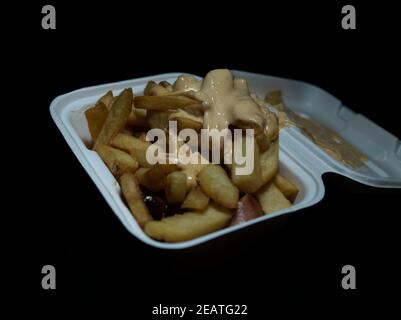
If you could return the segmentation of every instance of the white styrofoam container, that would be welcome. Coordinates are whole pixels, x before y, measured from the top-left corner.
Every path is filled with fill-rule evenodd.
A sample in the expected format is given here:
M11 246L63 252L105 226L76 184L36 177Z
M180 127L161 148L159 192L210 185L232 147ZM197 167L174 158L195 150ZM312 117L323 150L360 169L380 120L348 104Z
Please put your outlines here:
M297 112L308 115L338 132L368 156L368 163L356 171L334 160L300 132L298 128L290 127L280 130L280 170L284 175L290 177L301 189L292 207L240 224L226 228L192 240L178 243L165 243L154 240L147 236L138 225L122 199L119 185L98 155L87 147L91 141L85 117L84 111L107 91L111 89L115 95L125 88L132 87L135 94L140 94L149 80L174 82L181 73L171 73L85 88L62 95L54 99L50 106L50 111L53 119L67 142L114 212L126 228L136 237L146 243L155 247L167 249L181 249L190 247L266 220L311 206L321 200L325 191L321 176L324 172L335 172L370 186L401 188L401 144L398 139L363 116L354 112L341 104L339 100L320 88L304 82L239 71L233 71L235 75L247 79L250 89L261 97L268 91L279 89L283 91L283 98L286 105Z

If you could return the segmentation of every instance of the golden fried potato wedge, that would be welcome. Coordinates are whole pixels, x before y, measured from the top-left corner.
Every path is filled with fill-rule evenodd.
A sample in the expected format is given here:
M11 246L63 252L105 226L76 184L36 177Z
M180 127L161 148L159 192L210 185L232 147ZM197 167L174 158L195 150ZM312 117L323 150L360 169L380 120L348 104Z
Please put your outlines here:
M146 187L144 188L148 188L149 182L147 181L146 174L149 170L149 168L141 167L140 167L136 170L135 175L135 177L140 185Z
M179 164L180 168L182 168L182 171L186 173L187 177L187 188L190 189L198 184L198 175L201 170L209 164L196 163L198 164L188 164L182 165L184 164ZM200 156L199 159L201 159Z
M138 162L141 166L148 167L152 166L148 162L146 158L146 151L150 144L142 140L131 135L126 134L122 133L119 133L112 139L110 143L112 146L130 153Z
M120 133L125 134L132 136L133 136L133 132L134 132L133 128L127 124L120 132Z
M192 119L181 117L177 117L173 119L176 121L177 121L177 128L178 132L184 129L192 129L199 132L203 127L203 122L201 121L197 121Z
M146 139L146 132L142 131L136 131L132 133L133 136L142 141L146 143L148 143Z
M142 167L151 167L151 165L147 160L146 156L147 148L148 147L143 144L141 145L136 146L138 147L133 148L130 150L130 154L135 158Z
M282 94L281 90L274 90L276 91L272 91L266 94L265 99L265 101L269 103L274 106L282 103Z
M254 141L254 147L252 151L254 156L253 171L249 174L239 174L238 170L245 167L245 165L251 165L246 163L242 164L237 163L233 156L233 162L231 166L231 179L233 183L237 186L239 190L245 193L253 193L257 191L263 184L261 167L260 154L258 144ZM242 148L242 155L246 156L246 139L244 138L240 140L234 140L234 148Z
M110 111L112 108L115 102L118 98L118 96L114 96L110 101L108 105L107 106L108 110Z
M119 176L125 172L135 172L138 168L138 162L129 154L123 151L114 148L107 145L101 145L97 147L97 152L114 176Z
M139 146L148 147L150 143L132 135L123 133L118 133L111 141L111 145L119 149L129 152L133 149L138 147Z
M146 205L143 200L142 194L138 185L138 183L133 173L125 172L127 173L122 174L120 178L120 183L122 192L125 199L130 209L132 214L140 226L143 227L145 224L153 219Z
M156 164L148 168L144 168L146 167L139 168L135 175L136 175L138 182L152 192L156 192L161 191L166 188L167 179L165 178L171 173L180 170L178 166L174 164Z
M278 139L279 135L279 128L280 130L279 124L279 120L275 113L271 113L273 112L268 113L266 112L266 125L269 129L266 133L267 137L269 141L274 141ZM262 109L264 110L266 111L266 109Z
M181 208L185 209L200 210L200 211L205 210L209 203L210 198L203 192L200 186L194 186L188 194L185 199L181 206Z
M237 205L239 198L239 191L237 187L232 182L225 171L221 166L211 164L206 166L199 172L198 177L199 183L206 195L207 195L216 202L224 207L232 209L237 207Z
M263 128L257 124L251 121L242 119L240 120L235 120L232 124L234 127L245 130L248 129L253 129L255 134L255 136L261 133L263 133Z
M265 184L271 180L276 175L278 168L279 146L279 141L278 138L275 142L271 142L269 149L265 151L260 154L260 163L261 167L263 184Z
M255 135L255 139L259 147L261 153L265 151L269 148L270 144L270 140L266 133L264 132L258 133L260 134Z
M166 188L166 175L164 171L160 166L156 165L154 165L147 171L145 175L149 185L150 190L154 192L160 191Z
M192 129L199 132L202 129L203 125L203 114L198 112L193 113L194 110L187 110L179 109L176 111L171 113L169 119L170 121L173 120L177 122L177 126L178 132L182 130L187 128Z
M148 128L147 115L147 110L143 109L138 109L134 107L134 105L133 104L132 109L132 110L128 118L127 123L129 125L135 128Z
M178 214L163 219L159 221L150 221L146 223L144 230L147 235L158 240L170 242L177 242L190 240L203 235L207 234L225 227L230 221L232 216L231 211L218 205L218 204L211 202L203 212L187 212L183 214Z
M265 214L269 214L271 213L291 206L291 202L287 199L277 187L274 183L269 183L265 185L255 194Z
M171 112L167 111L163 111L145 110L147 111L147 115L146 119L149 127L153 129L154 128L162 129L163 130L167 130L169 125L169 117L170 119Z
M184 96L136 96L134 99L134 103L136 108L151 110L166 111L173 109L184 108L196 105L200 105L198 106L201 107L200 101Z
M160 164L162 163L158 163L153 166L155 166L159 167L162 171L163 172L167 175L171 173L176 171L180 171L182 169L176 164L172 163Z
M187 189L186 180L187 178L185 173L180 171L174 171L167 175L167 179L166 183L165 192L167 203L171 205L177 205L181 204L184 200L186 195Z
M110 90L97 101L100 102L104 103L107 109L110 110L111 108L114 97L112 91Z
M106 106L102 101L98 101L95 106L94 106L90 108L85 111L85 115L87 122L89 131L93 141L95 141L103 126L108 114L108 110Z
M165 88L168 92L172 92L174 89L172 85L173 84L171 84L167 81L162 81L158 84Z
M154 192L158 192L164 190L166 186L166 175L162 169L158 166L156 165L149 168L142 168L138 169L136 173L136 177L138 180L139 184L147 188L149 191Z
M169 93L169 91L167 88L160 84L158 84L154 81L149 81L146 86L144 90L144 95L147 96L157 96Z
M100 145L109 144L112 138L120 132L125 126L130 113L131 112L133 95L132 89L125 89L118 97L109 113L108 114L101 130L95 141L94 150Z
M144 90L144 95L149 96L153 95L152 92L152 88L153 88L158 85L157 84L155 81L151 80L152 81L148 81Z
M292 182L283 176L277 173L273 181L274 183L280 190L286 198L290 200L294 200L299 191L298 187Z

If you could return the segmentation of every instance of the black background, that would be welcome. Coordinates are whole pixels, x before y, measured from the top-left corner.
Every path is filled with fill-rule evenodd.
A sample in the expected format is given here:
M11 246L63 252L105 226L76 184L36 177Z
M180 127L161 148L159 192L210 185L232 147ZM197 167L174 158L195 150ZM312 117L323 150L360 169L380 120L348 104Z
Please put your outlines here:
M5 58L10 94L7 108L18 120L18 126L4 120L7 136L4 147L8 150L6 173L11 175L7 196L12 203L6 213L17 223L6 246L13 254L12 266L18 265L24 283L14 287L17 296L33 301L51 302L63 299L124 299L135 314L151 315L151 307L160 303L173 305L218 304L249 304L249 315L265 312L275 299L285 301L332 302L338 310L345 306L363 306L369 309L368 299L392 298L390 290L395 287L399 236L396 223L399 210L400 191L369 188L333 174L324 176L326 193L323 201L312 207L293 214L285 221L261 224L248 233L241 233L188 250L166 251L151 248L133 237L119 222L69 148L50 117L49 104L56 96L83 87L167 72L186 72L201 75L214 68L224 67L304 80L322 87L340 99L353 110L366 116L395 135L401 136L395 96L400 81L390 81L388 75L396 72L398 24L395 9L389 4L354 3L357 13L357 30L342 30L341 25L341 7L349 2L292 4L288 3L219 2L194 2L125 4L116 2L89 4L53 1L57 12L57 30L41 29L41 7L48 3L24 4L3 11L8 18L2 28ZM53 264L57 271L57 290L44 292L41 287L41 266ZM357 291L341 289L341 267L346 264L355 265L357 272Z

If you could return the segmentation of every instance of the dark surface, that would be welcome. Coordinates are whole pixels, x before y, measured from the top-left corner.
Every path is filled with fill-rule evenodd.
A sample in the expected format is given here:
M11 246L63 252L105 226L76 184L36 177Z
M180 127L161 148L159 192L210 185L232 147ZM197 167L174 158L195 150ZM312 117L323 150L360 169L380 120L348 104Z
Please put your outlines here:
M15 161L16 172L10 184L13 213L18 225L12 235L18 240L7 247L14 253L23 274L23 284L17 287L17 294L31 300L54 301L60 299L102 299L125 298L137 312L150 315L151 306L161 303L182 304L217 303L250 304L249 314L266 311L266 302L274 298L296 301L332 301L338 307L363 304L369 299L389 296L396 279L395 257L400 239L396 222L399 214L400 191L369 188L334 175L325 175L326 195L320 204L291 215L287 220L259 225L247 233L240 233L188 250L174 252L154 249L134 238L119 222L69 148L49 116L49 104L58 95L83 87L166 72L186 72L203 75L210 69L224 67L304 80L320 86L339 98L352 109L365 115L397 136L401 136L398 116L393 116L397 107L392 96L398 83L388 81L385 73L396 69L392 62L400 54L394 43L396 31L391 8L384 6L380 14L367 4L357 4L357 30L343 31L340 26L342 5L274 5L267 3L264 9L252 4L230 5L229 12L205 3L198 15L188 3L179 7L168 4L130 7L114 3L106 5L87 6L56 3L57 17L57 31L44 31L40 26L42 4L23 6L21 23L5 35L10 44L3 50L13 70L9 79L14 91L10 96L22 99L9 105L21 121L17 132L26 140L16 149L30 161L28 166L21 155ZM54 264L57 271L57 290L48 292L41 289L41 267L46 264ZM357 272L357 291L341 290L341 267L346 264L355 265ZM11 138L6 143L16 147Z

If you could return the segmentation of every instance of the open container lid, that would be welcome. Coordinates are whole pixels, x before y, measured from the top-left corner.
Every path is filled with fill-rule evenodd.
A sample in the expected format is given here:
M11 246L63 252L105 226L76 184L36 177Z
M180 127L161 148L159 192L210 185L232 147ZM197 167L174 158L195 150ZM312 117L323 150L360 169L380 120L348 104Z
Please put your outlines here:
M286 128L280 132L280 138L284 139L295 140L297 144L302 144L306 148L297 155L301 158L305 156L305 152L310 153L308 157L316 158L316 164L321 164L317 168L323 172L334 172L366 185L385 188L401 188L401 143L399 139L360 114L354 112L342 104L340 100L318 87L311 84L299 81L240 71L232 71L235 76L247 79L249 86L253 92L262 97L269 91L281 89L285 105L297 113L308 116L338 133L368 157L368 161L365 166L354 169L332 158L298 129L294 127Z
M147 236L139 226L122 199L120 186L96 152L88 148L91 140L84 113L95 102L106 92L111 89L117 95L123 88L132 87L135 94L141 94L149 80L174 82L181 73L170 73L80 89L60 96L54 99L50 107L51 115L66 141L113 211L130 233L151 246L166 249L181 249L191 247L241 229L249 231L251 226L261 222L311 206L322 199L325 191L321 176L324 172L334 172L348 177L363 184L379 187L401 188L401 144L398 139L368 119L343 106L340 101L325 91L313 85L304 82L233 70L234 75L247 79L251 91L262 97L269 91L282 90L285 104L294 111L308 115L342 135L350 143L357 146L369 159L366 165L356 170L348 167L330 157L295 127L285 127L280 132L280 171L297 184L300 190L293 206L276 212L187 241L178 243L167 243L154 240Z

